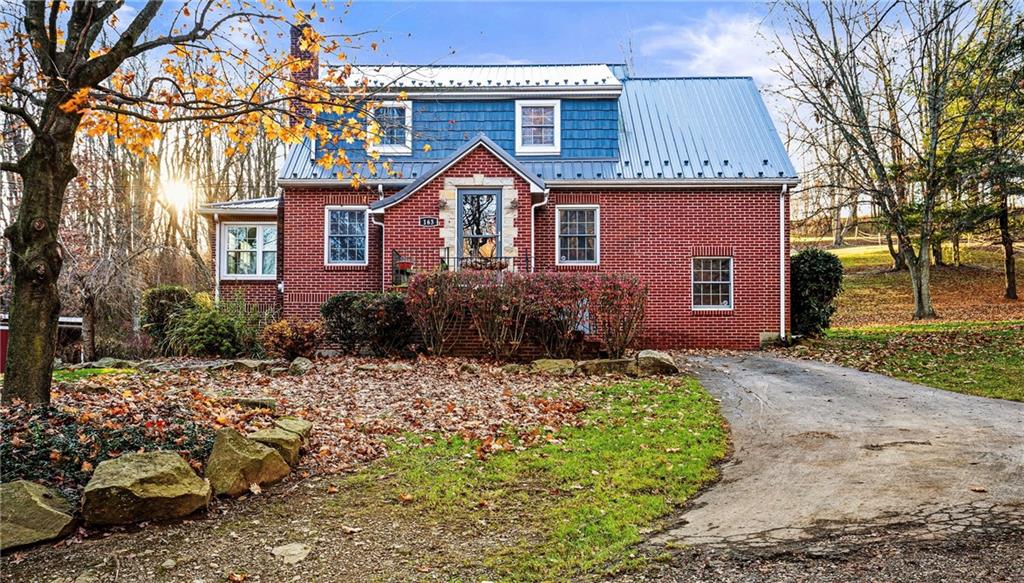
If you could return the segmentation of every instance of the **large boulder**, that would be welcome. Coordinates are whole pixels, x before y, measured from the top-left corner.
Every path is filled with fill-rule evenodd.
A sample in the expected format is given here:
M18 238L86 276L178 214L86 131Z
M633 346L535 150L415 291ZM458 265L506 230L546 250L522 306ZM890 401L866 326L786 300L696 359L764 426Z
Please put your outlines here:
M297 433L276 427L256 431L248 435L249 439L275 449L290 466L295 466L299 457L299 451L303 443L303 437Z
M530 367L530 372L541 374L558 375L571 375L575 370L575 365L573 361L569 359L539 359L531 362Z
M313 367L313 363L310 359L303 357L297 357L290 363L288 371L290 375L297 376L301 376L306 374Z
M208 505L211 495L210 483L198 477L186 461L174 451L156 451L137 454L128 454L100 463L83 491L82 510L84 519L89 523L101 525L117 525L144 521L175 518L185 516Z
M577 363L577 370L583 374L588 375L597 375L618 374L633 375L637 374L637 369L636 362L632 359L593 359Z
M110 357L105 357L99 359L93 363L95 368L127 369L133 369L137 367L138 363L134 361L127 360Z
M209 480L215 494L236 497L248 491L253 484L262 485L274 483L284 478L290 471L289 466L278 452L272 448L247 438L231 427L217 431L212 452L208 461L205 474Z
M286 416L275 419L274 422L276 427L299 435L302 439L304 443L308 441L310 435L313 427L313 423L309 421L299 418L290 416Z
M674 375L679 374L680 370L671 355L664 352L653 350L643 350L638 353L636 360L637 366L642 374L649 375Z
M13 482L0 484L0 551L29 545L62 537L70 533L74 528L73 510L70 504L56 492L41 485L23 480L18 480Z

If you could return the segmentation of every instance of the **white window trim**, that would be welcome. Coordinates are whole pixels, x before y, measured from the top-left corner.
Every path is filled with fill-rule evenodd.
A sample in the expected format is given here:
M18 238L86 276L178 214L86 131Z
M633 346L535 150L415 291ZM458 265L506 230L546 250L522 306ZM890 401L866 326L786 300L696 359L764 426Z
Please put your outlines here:
M268 275L262 274L263 250L263 229L268 226L278 227L277 222L259 221L235 221L220 223L218 258L219 270L222 280L276 280L277 276L276 269L274 274ZM227 231L228 227L257 227L257 274L229 274L227 270ZM278 252L278 246L275 245L274 252ZM277 237L282 236L279 231ZM280 261L280 257L276 257L277 261Z
M600 265L600 242L601 238L600 229L600 209L599 205L555 205L555 261L557 266L595 266ZM560 232L561 210L595 210L595 261L562 261L560 250Z
M324 266L364 266L368 265L369 253L369 207L360 205L324 206L324 236L323 240L324 258ZM329 252L329 218L331 210L346 210L351 211L356 210L364 212L364 246L365 252L363 261L339 261L331 262Z
M560 100L516 100L515 105L515 133L516 155L541 155L560 154L561 132ZM554 145L522 145L522 108L532 106L553 107L554 133Z
M392 144L376 144L371 149L377 152L383 154L411 155L412 151L412 116L413 112L412 103L408 101L386 101L379 104L379 107L397 107L404 108L405 112L405 135L406 139L404 145Z
M735 289L735 261L733 257L727 256L692 256L690 264L691 272L691 282L690 297L691 309L695 311L731 311L735 309L734 291ZM694 304L695 271L694 266L694 262L701 259L723 259L729 261L729 273L730 277L729 286L729 306L698 306ZM701 282L704 283L713 283L711 282Z

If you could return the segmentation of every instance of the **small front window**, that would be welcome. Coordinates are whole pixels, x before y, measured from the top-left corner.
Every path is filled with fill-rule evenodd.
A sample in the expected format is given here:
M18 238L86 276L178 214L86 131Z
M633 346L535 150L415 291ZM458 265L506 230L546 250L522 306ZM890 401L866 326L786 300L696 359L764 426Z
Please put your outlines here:
M560 101L516 101L516 119L517 153L524 154L557 154L560 150Z
M326 264L365 264L367 260L367 242L368 236L367 211L363 208L354 209L350 208L328 208L327 217Z
M375 110L374 119L378 125L378 134L380 141L376 148L381 153L404 154L411 153L412 140L411 131L412 118L411 120L412 109L409 102L388 102Z
M693 287L693 309L726 310L733 308L733 295L732 258L694 258L692 279Z
M599 210L597 206L579 207L561 207L557 207L557 219L558 245L557 254L558 264L598 264L599 236Z
M234 224L224 226L225 239L224 246L224 269L223 274L227 277L276 277L277 233L277 226L272 224Z

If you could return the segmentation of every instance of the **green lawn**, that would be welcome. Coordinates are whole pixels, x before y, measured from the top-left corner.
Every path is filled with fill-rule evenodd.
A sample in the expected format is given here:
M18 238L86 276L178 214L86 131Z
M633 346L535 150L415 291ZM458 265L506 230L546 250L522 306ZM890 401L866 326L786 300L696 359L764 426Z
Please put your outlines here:
M881 326L830 330L824 339L810 341L794 350L801 355L875 372L943 389L972 395L1024 401L1024 321L1002 322L951 322L929 323L901 326Z
M642 540L641 530L673 511L718 476L715 465L727 452L727 432L715 402L694 379L667 383L649 381L623 383L594 390L583 426L561 430L542 444L521 449L512 437L504 451L480 457L477 443L456 440L424 444L417 440L397 445L393 455L348 479L340 489L354 493L338 503L349 505L383 504L423 513L447 524L495 519L496 515L530 533L493 555L479 558L490 572L510 581L566 580L577 574L620 570L635 565L638 560L630 547Z

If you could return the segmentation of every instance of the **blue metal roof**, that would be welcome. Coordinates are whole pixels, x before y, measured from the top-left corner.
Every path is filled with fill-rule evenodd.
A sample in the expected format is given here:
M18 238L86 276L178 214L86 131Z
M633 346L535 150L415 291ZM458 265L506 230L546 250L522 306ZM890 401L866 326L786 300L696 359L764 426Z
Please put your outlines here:
M534 175L545 181L651 181L765 179L796 179L796 173L754 82L748 77L627 78L622 81L622 93L618 100L618 158L584 159L517 157L518 161ZM314 164L310 143L293 146L279 176L280 180L336 180L338 170L325 170ZM393 175L368 176L364 168L356 167L364 178L406 184L427 173L440 159L392 160Z

